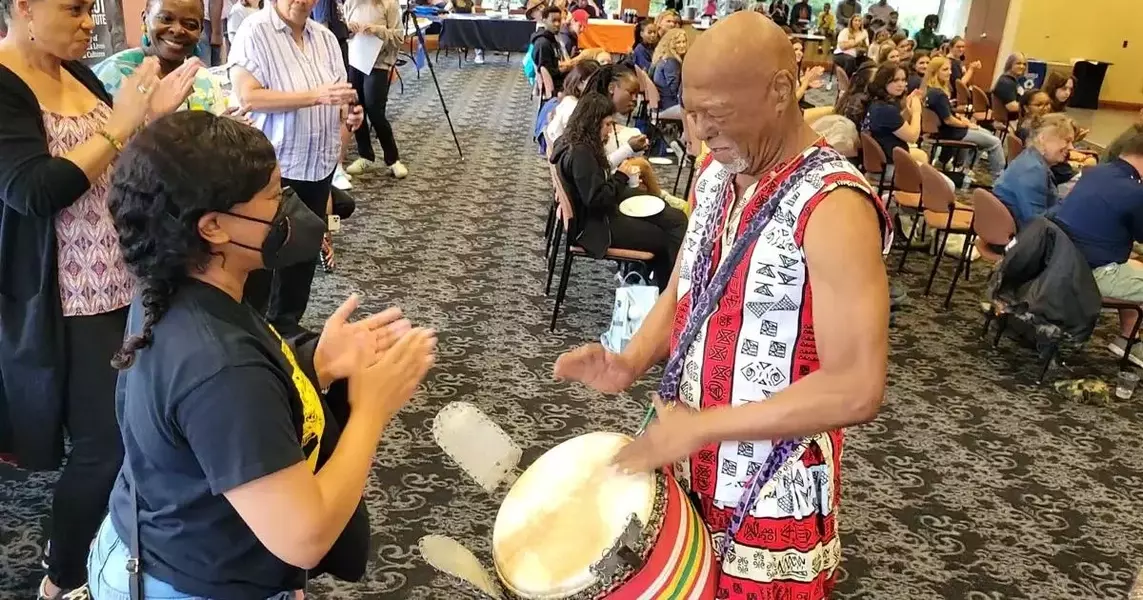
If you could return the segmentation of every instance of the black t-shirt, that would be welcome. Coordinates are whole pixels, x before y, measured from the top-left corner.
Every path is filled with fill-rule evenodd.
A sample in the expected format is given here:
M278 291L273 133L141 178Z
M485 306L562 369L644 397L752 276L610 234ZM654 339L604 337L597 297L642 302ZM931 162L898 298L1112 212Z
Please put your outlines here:
M927 88L925 101L928 108L934 111L938 117L941 123L938 132L939 139L956 140L963 139L968 128L951 126L945 124L945 120L951 116L955 116L949 97L943 90L933 87Z
M1008 74L1003 74L997 79L992 92L1002 103L1006 105L1012 102L1019 103L1025 91L1022 85L1012 76ZM1017 120L1019 116L1019 111L1009 111L1009 120Z
M909 93L921 87L923 83L923 78L920 74L913 73L907 76L907 89Z
M950 64L951 72L950 87L953 97L958 103L965 104L971 99L966 98L964 99L957 97L957 89L956 82L960 81L964 74L964 69L962 61L958 59L950 59Z
M892 162L894 149L899 147L908 150L908 145L894 133L905 124L900 107L884 101L879 100L873 102L869 107L867 114L866 127L870 134L879 144L885 153L888 161Z
M305 461L314 469L327 458L336 443L338 425L311 382L312 362L304 368L289 348L250 306L237 302L217 287L188 279L170 300L170 307L155 326L153 344L137 353L135 364L120 374L117 389L117 412L125 448L125 460L133 474L139 500L140 543L145 572L188 594L220 600L263 598L304 586L304 571L283 562L263 546L223 495L226 491ZM118 535L125 541L131 539L131 492L121 471L110 497L110 514ZM131 307L127 333L140 332L143 312L138 298Z

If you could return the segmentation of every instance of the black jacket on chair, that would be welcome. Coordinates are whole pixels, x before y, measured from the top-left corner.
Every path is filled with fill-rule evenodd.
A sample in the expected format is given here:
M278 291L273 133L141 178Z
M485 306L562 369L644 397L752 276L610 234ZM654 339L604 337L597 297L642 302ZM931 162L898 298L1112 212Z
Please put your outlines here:
M1063 341L1073 344L1082 344L1090 337L1095 327L1101 307L1102 297L1087 262L1060 226L1048 218L1041 215L1017 234L1014 244L1008 249L989 283L989 296L995 304L1004 304L1006 312L1030 322L1038 327L1047 325L1058 327Z
M57 213L75 202L91 187L86 175L74 162L51 156L39 100L19 76L0 65L0 367L4 389L0 391L0 409L8 412L10 431L0 431L0 446L13 449L21 466L31 469L56 469L63 457L62 408L66 381L62 306L58 284L57 247L55 220ZM112 100L92 71L78 61L65 61L61 66L110 107Z
M564 136L554 143L551 162L556 165L562 184L575 212L574 230L568 234L594 258L602 258L611 244L610 215L615 212L628 186L628 176L622 172L610 173L610 166L601 165L598 158L591 149L585 146L568 144Z

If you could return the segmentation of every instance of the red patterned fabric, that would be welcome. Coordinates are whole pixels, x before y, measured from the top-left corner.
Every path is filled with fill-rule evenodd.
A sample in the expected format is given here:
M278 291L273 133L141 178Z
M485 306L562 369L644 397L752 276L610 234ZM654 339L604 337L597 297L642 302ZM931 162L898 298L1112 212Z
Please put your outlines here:
M801 246L809 215L829 194L841 186L857 190L868 196L888 223L879 200L862 175L843 157L820 141L756 186L738 220L729 223L738 238L769 199L777 197L780 208L737 266L719 304L686 354L679 399L696 409L736 406L764 400L820 367L813 326L812 287ZM840 554L836 517L840 494L840 458L844 433L836 430L807 439L805 449L785 464L764 489L736 536L727 560L722 565L717 598L759 600L766 599L817 600L829 596ZM676 466L674 473L697 498L702 516L717 541L723 538L745 482L768 456L772 440L712 443ZM719 212L719 204L735 202L734 175L708 158L698 176L694 190L694 214L683 246L677 307L671 341L674 349L691 310L690 274L701 246L701 231ZM712 250L712 265L720 265L723 249L722 224L714 224L719 233Z

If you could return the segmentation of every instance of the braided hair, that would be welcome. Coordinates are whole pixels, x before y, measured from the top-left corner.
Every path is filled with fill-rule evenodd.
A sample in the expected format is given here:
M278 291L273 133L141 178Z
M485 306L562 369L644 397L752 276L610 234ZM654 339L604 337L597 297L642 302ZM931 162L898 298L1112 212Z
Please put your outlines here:
M614 64L603 65L588 78L584 89L585 93L592 90L609 98L611 94L611 85L616 84L627 78L636 78L636 73L630 66L620 63Z
M227 211L238 204L248 202L269 183L278 165L272 145L260 131L234 120L199 111L184 111L165 116L142 130L124 150L111 177L108 204L118 235L124 262L137 279L141 306L144 312L141 332L129 336L112 359L112 366L121 370L131 367L137 352L152 345L154 328L170 306L170 300L191 273L203 271L212 257L210 244L199 235L198 222L206 213Z

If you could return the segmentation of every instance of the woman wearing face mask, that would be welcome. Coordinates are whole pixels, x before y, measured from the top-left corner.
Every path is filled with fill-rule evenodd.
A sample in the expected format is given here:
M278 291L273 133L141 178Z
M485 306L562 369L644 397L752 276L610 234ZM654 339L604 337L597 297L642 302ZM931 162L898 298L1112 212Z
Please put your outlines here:
M355 131L362 124L363 112L357 93L347 81L347 72L338 40L330 30L309 18L317 0L276 0L265 9L248 17L235 40L229 59L234 92L256 127L263 132L275 147L285 182L316 215L326 218L335 171L339 165L343 130ZM308 304L312 283L319 256L317 251L309 260L252 276L246 299L266 313L270 321L285 335L290 336L305 332L300 323Z
M176 109L189 93L198 64L191 60L162 79L157 59L148 59L123 86L114 101L90 69L79 62L87 50L94 27L89 4L58 0L0 0L0 19L7 27L7 35L0 43L0 257L0 361L17 459L24 468L55 470L63 459L65 432L71 449L52 501L52 526L45 561L48 571L38 591L41 598L59 598L86 583L85 556L103 513L123 454L114 414L116 375L108 362L121 340L134 282L123 264L106 202L108 168L144 121Z
M1065 116L1053 114L1036 117L1031 126L1027 145L1019 155L1013 158L1003 173L995 182L993 192L1012 213L1018 229L1022 228L1039 216L1050 210L1059 200L1051 167L1066 163L1075 134L1071 121Z
M613 171L604 149L605 143L614 132L616 107L609 98L600 93L590 92L580 99L564 133L554 145L551 162L557 166L565 190L574 207L576 230L567 234L593 257L602 258L610 246L648 251L655 254L650 266L657 285L663 290L668 282L687 224L687 219L683 212L670 206L654 216L637 218L622 214L618 209L620 202L628 197L648 193L644 190L630 185L636 171Z
M368 522L361 499L381 435L390 419L408 401L434 360L435 335L429 330L411 328L395 308L352 323L347 320L359 303L354 295L330 317L316 343L288 344L241 296L250 272L309 260L317 252L326 224L283 185L273 147L259 131L229 119L191 110L160 119L143 130L125 152L113 176L110 204L126 262L139 281L140 292L131 306L126 338L112 363L120 370L118 421L125 447L124 463L89 559L90 588L94 599L127 598L132 585L141 583L142 599L187 600L206 598L293 599L308 577L356 562L359 576L368 553ZM126 571L132 559L139 559L138 576Z
M116 95L124 83L142 64L147 57L153 56L158 59L161 76L168 75L194 55L204 21L202 0L148 0L143 14L144 32L142 47L125 50L105 59L93 69L111 95ZM227 99L222 83L204 67L199 67L196 73L191 93L181 108L192 110L204 110L217 115L223 114L227 108Z

